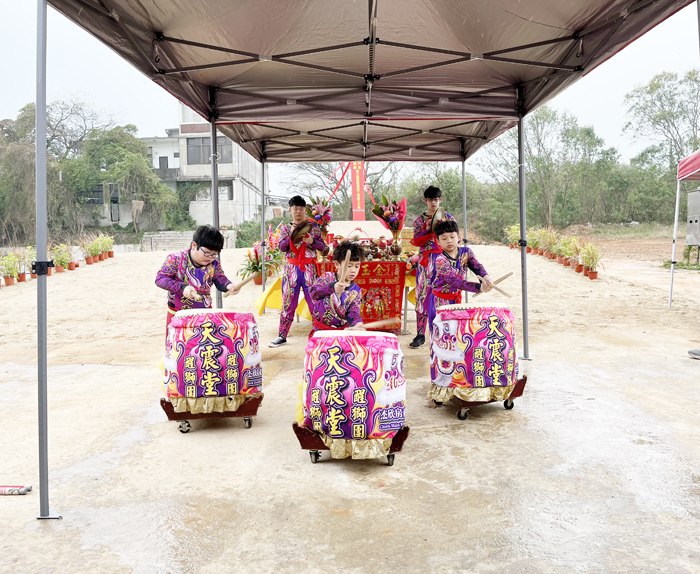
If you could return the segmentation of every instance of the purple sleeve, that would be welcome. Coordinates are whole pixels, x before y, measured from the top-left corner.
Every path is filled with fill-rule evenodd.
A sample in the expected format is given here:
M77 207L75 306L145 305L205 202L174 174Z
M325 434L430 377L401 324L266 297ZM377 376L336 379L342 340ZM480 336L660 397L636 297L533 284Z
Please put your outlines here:
M229 284L232 283L225 275L223 271L219 262L216 259L213 263L215 269L214 270L213 282L219 291L226 292Z
M472 282L468 281L460 275L443 255L438 255L435 259L435 275L432 283L431 288L437 291L450 292L454 292L464 290L469 292L476 293L481 290L481 284L477 282Z
M361 291L358 285L354 285L352 288L357 289L358 293L357 297L353 300L349 307L347 311L346 318L350 326L353 326L359 323L363 322L361 315Z
M330 282L325 272L318 280L314 282L310 288L310 294L313 301L321 300L333 294L334 290L335 281Z
M158 272L156 278L155 282L157 286L174 294L180 293L185 288L186 284L178 277L179 257L179 253L175 253L168 256Z
M426 221L430 221L426 216L426 218L422 215L414 219L414 238L420 237L428 234L432 233L432 229L428 226L425 225Z
M467 248L468 259L467 260L467 264L470 270L478 276L484 277L489 274L484 267L479 262L476 258L471 250Z
M288 253L291 249L290 245L291 241L290 240L290 227L285 224L280 229L280 233L279 248L281 252Z
M312 231L311 235L313 240L310 247L320 252L322 252L326 249L327 245L323 239L320 229L317 224L313 223L312 226Z

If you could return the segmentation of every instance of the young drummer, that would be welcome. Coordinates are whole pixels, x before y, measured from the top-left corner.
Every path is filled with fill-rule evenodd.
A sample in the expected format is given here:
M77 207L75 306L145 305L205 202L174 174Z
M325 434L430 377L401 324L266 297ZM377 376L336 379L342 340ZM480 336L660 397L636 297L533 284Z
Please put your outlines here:
M461 302L461 290L474 293L487 292L492 289L491 280L486 270L478 261L469 247L465 245L460 246L459 229L457 223L453 220L440 222L435 229L438 244L443 252L432 255L430 289L427 299L428 322L431 333L437 308L443 305ZM481 278L481 282L471 282L466 279L468 269Z
M224 244L224 238L218 230L211 226L206 225L198 228L195 232L189 249L169 255L158 272L155 283L159 287L168 291L168 313L166 321L166 330L174 314L181 309L211 308L212 301L210 292L213 284L220 291L238 293L232 282L227 279L217 258Z
M293 321L299 298L299 293L303 289L307 303L311 302L309 287L313 284L317 277L316 269L314 263L317 258L317 252L323 252L326 247L320 229L316 223L306 220L306 201L300 196L294 196L289 201L289 208L292 218L292 225L286 224L280 227L279 249L286 254L287 258L282 277L282 313L280 319L279 336L269 344L270 348L286 344L288 334ZM297 237L295 242L291 240L291 234L296 227L307 223L311 226L310 231L302 237Z
M334 249L333 256L336 271L324 273L310 288L312 303L311 307L313 318L313 332L317 330L341 330L349 327L356 328L361 328L363 324L361 316L361 288L353 281L359 273L364 254L362 247L355 243L349 241L345 241ZM349 251L350 255L344 280L342 276L345 259Z
M432 222L433 216L440 205L442 193L438 187L430 186L424 191L423 201L427 204L427 211L414 220L414 236L412 243L420 248L418 265L416 269L416 283L415 296L416 302L417 334L409 346L416 349L425 343L425 331L427 315L426 299L429 291L430 270L428 268L431 254L442 252L432 229ZM442 220L454 220L452 215L445 213Z

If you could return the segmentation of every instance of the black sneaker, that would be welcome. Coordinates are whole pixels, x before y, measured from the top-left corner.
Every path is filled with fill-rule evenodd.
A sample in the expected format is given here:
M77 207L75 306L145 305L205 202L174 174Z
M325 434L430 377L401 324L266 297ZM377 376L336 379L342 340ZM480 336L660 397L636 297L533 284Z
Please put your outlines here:
M418 334L409 345L412 348L417 348L424 345L425 343L425 336L421 334Z
M287 342L286 338L279 335L276 339L271 342L270 342L268 346L273 348L276 347L286 344Z

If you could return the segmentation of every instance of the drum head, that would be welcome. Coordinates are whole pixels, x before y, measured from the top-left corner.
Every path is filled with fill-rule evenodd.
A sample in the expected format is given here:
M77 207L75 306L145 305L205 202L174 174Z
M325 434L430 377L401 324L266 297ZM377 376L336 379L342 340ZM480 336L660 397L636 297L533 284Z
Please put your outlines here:
M444 209L442 207L438 207L432 218L431 223L431 230L434 231L438 223L444 219L445 215Z
M305 221L295 226L290 235L290 239L295 243L301 240L304 236L311 231L312 227L311 222Z

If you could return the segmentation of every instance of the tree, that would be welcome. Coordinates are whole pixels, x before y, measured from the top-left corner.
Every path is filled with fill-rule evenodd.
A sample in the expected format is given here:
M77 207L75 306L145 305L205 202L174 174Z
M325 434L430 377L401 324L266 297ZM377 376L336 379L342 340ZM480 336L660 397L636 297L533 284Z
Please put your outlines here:
M675 168L678 160L700 148L700 70L695 69L688 72L681 78L676 73L664 72L653 77L648 84L636 88L625 96L628 120L624 128L625 132L630 132L636 139L651 140L652 144L647 150L653 154L657 161Z

